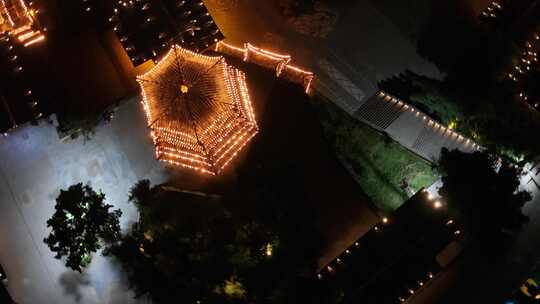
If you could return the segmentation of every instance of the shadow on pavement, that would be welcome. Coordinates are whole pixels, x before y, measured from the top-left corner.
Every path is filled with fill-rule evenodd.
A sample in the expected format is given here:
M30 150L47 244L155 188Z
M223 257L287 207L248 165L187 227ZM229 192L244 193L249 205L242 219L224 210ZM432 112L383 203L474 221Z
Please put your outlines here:
M81 287L90 285L90 281L88 277L84 274L72 271L66 271L60 275L59 282L63 288L66 295L70 295L74 297L75 301L78 303L82 298Z

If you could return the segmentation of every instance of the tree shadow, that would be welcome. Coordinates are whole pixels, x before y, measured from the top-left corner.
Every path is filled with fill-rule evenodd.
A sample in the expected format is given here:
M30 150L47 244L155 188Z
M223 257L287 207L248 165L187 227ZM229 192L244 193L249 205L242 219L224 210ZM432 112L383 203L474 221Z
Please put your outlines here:
M66 295L70 295L74 297L75 300L78 304L82 298L81 287L88 286L90 282L89 278L84 274L79 273L74 271L67 271L62 273L59 279L59 283L63 288Z

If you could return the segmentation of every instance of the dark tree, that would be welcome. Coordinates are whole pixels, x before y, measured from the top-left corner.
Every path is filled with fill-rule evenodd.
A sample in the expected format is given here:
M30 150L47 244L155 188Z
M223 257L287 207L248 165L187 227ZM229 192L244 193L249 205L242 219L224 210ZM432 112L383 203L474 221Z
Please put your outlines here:
M56 259L67 257L66 262L66 266L74 270L81 272L83 268L91 262L91 254L101 248L100 239L108 243L116 241L120 235L119 219L122 213L120 210L110 210L113 206L105 202L105 195L102 193L96 193L90 186L81 183L70 186L67 190L61 190L59 195L56 200L55 211L53 215L47 222L47 227L51 227L52 231L44 241L52 251L56 253Z
M444 174L442 178L443 185L439 192L452 211L456 212L463 222L469 234L487 238L499 235L502 230L516 231L528 220L521 210L524 204L532 198L528 192L519 189L522 169L513 165L507 161L487 152L464 153L457 150L451 151L443 149L440 161L440 166Z
M535 108L540 111L540 86L538 85L540 82L540 65L539 68L529 74L523 82L521 91L527 98L526 102Z
M339 303L328 299L336 300L332 290L318 285L318 280L312 280L317 269L317 263L324 246L324 238L318 224L320 220L308 198L307 189L298 182L302 180L302 169L287 161L283 161L278 163L268 162L263 166L255 168L246 168L242 175L242 193L238 193L238 197L231 200L238 201L250 196L254 200L250 203L256 210L255 218L257 222L263 223L278 235L279 247L274 253L274 259L271 263L263 265L247 275L245 282L248 291L255 295L254 303Z
M156 303L168 303L225 302L242 303L248 302L254 296L247 288L246 278L252 278L256 270L271 262L279 247L279 241L273 232L265 225L249 219L235 218L221 206L221 202L215 203L215 198L172 191L160 186L151 187L148 181L140 181L131 189L130 199L137 207L141 215L140 219L120 241L107 248L106 254L113 256L122 266L135 293L139 296L147 295Z
M320 253L322 236L316 224L316 219L303 191L294 185L298 178L291 167L281 164L276 167L265 167L255 171L240 182L242 191L232 191L218 198L214 195L195 194L164 186L152 186L145 180L139 182L131 189L129 199L138 207L141 217L128 234L122 236L121 241L108 247L106 253L118 261L126 273L132 289L139 296L148 296L156 303L263 303L337 303L334 291L323 288L313 276L316 261ZM253 210L247 210L246 206L253 206Z

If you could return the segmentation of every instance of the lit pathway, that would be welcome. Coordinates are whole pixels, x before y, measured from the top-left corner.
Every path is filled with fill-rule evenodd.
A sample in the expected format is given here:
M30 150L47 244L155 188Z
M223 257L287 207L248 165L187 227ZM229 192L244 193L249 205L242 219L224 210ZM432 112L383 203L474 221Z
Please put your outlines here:
M464 152L471 152L480 148L476 143L441 124L436 122L414 107L406 103L383 92L379 92L366 101L359 107L354 116L358 119L380 131L386 133L392 138L411 151L424 158L431 161L437 161L440 157L441 149L444 148L451 150L457 149Z
M134 300L132 292L128 291L120 271L108 259L96 254L91 264L83 276L69 270L58 260L54 259L53 254L42 241L47 234L46 221L54 212L54 200L60 189L77 182L90 182L96 190L102 189L110 203L124 212L120 222L124 228L136 219L136 210L127 201L128 190L138 179L149 178L154 182L161 182L164 178L161 167L153 158L153 148L148 138L144 120L137 101L130 101L122 106L110 126L99 128L94 138L83 144L82 140L68 141L60 143L54 127L43 123L39 126L22 128L0 139L0 261L10 279L7 286L14 299L21 304L108 303L146 303Z

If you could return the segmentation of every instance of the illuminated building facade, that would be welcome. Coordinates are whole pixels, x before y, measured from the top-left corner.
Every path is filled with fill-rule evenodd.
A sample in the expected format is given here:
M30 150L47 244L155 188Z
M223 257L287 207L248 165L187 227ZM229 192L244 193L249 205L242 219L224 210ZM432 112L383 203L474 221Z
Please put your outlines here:
M45 36L37 26L35 19L36 11L28 7L24 0L0 0L0 30L4 33L6 33L15 38L26 47L41 41L45 39Z
M212 175L220 173L248 142L257 134L258 130L247 87L244 73L226 63L222 56L205 56L174 45L159 63L151 70L137 79L142 89L144 107L155 146L156 157L162 161Z
M32 47L39 45L46 39L37 17L39 10L23 0L0 0L0 51L3 55L0 59L0 101L0 131L4 133L11 129L28 122L35 122L43 116L48 111L36 94L36 88L31 83L31 76L28 72L28 54L35 51Z

